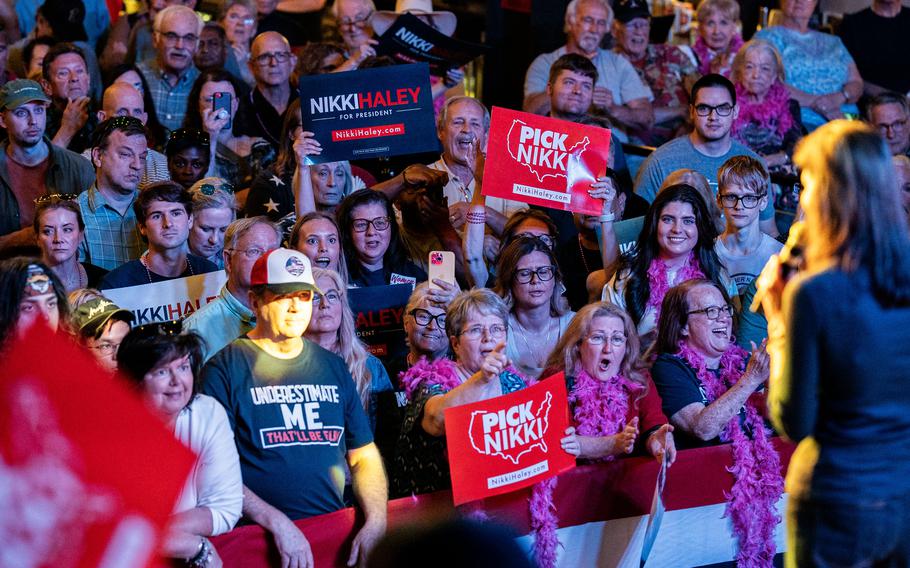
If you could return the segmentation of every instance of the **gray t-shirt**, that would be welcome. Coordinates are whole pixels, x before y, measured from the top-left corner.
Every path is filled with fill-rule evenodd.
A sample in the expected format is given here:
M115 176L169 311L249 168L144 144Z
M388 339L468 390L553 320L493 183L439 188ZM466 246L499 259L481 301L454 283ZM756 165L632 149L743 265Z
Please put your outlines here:
M683 136L670 141L656 149L645 161L639 170L634 187L634 191L649 202L653 202L661 185L666 177L673 172L680 169L693 169L706 177L716 197L718 190L717 172L726 160L734 156L745 155L755 158L764 164L764 160L749 148L734 140L731 141L731 146L727 153L714 157L703 154L694 147L689 136ZM761 213L761 220L774 218L773 199L768 199L768 205Z
M735 282L740 296L744 293L746 289L762 270L770 257L780 251L783 245L778 241L762 232L760 244L754 252L746 256L733 255L719 237L715 242L715 251L727 272Z
M610 90L615 104L625 104L632 100L646 98L650 101L654 98L650 88L645 85L629 61L623 56L607 50L599 49L597 54L592 60L597 70L598 76L595 87L604 87ZM524 88L525 97L546 91L551 66L558 58L567 53L566 47L562 46L553 52L541 54L532 62L527 71Z

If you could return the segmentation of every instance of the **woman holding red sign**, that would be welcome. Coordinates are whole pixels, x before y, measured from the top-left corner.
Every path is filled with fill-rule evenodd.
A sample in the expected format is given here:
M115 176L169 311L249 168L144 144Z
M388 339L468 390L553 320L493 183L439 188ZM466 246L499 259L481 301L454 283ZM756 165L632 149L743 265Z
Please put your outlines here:
M586 305L575 315L547 361L546 377L564 370L573 426L567 429L567 436L561 440L562 449L582 460L593 462L609 461L632 452L647 453L671 465L677 457L672 428L661 409L661 400L648 373L638 365L639 342L635 326L628 314L614 305L604 302ZM556 536L557 518L553 511L552 496L557 477L535 485L531 500L532 531L535 537L534 552L539 565L545 567L555 565L558 541Z
M399 378L409 400L396 451L395 462L400 475L393 479L393 493L399 495L426 493L449 488L451 481L446 457L445 418L444 413L447 408L489 399L523 389L529 384L512 366L505 352L508 330L508 309L500 297L490 290L477 288L457 294L446 312L445 327L456 361L443 358L430 362L423 358Z

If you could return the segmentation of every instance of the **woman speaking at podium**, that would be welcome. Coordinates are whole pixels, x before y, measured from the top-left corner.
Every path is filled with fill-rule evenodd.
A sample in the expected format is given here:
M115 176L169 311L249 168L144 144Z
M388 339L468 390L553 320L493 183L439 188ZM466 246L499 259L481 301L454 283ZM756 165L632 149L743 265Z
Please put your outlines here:
M785 487L789 492L787 566L907 566L910 562L910 239L888 147L871 126L838 119L819 128L801 142L794 157L802 178L801 205L805 213L803 240L770 260L757 283L769 324L771 363L769 406L777 430L799 444L790 464ZM802 256L798 274L787 283L788 257L797 257Z

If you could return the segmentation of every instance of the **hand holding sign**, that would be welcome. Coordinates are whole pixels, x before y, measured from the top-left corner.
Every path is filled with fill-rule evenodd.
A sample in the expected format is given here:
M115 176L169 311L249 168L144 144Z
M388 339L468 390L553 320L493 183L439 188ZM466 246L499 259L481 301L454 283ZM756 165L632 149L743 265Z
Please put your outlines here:
M314 137L314 132L302 131L294 137L293 148L297 161L298 167L307 164L307 156L314 155L320 155L322 152L322 146Z
M592 189L587 192L593 198L603 200L603 206L602 213L606 214L611 212L617 193L613 178L609 176L602 176L597 178L597 181L591 184Z
M676 451L674 439L672 433L674 429L672 425L665 424L649 436L646 445L649 453L660 461L666 461L668 467L673 464L676 458Z
M480 374L482 382L488 383L497 379L502 372L510 363L509 359L503 351L505 348L505 341L500 341L493 350L488 353L481 365Z

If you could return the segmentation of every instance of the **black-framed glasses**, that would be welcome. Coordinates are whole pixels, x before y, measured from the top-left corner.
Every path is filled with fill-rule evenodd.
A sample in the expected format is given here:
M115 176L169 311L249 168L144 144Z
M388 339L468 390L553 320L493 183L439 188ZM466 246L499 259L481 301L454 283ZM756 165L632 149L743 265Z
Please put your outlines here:
M551 265L549 266L544 266L533 269L528 268L516 270L515 275L515 280L519 283L530 283L532 279L536 274L537 279L543 282L551 280L555 275L555 267Z
M416 308L407 313L412 316L418 325L425 327L429 326L430 322L433 321L439 329L444 330L446 327L446 315L444 312L433 316L428 310L420 308Z
M694 105L697 116L706 117L710 115L713 110L718 116L723 117L729 116L733 112L734 106L725 102L724 104L714 106L703 104Z
M750 194L748 195L738 196L731 194L724 194L717 196L723 207L728 208L735 208L738 203L742 203L743 207L747 209L754 209L765 195L764 193L758 195Z
M145 338L153 337L158 335L165 336L170 336L179 335L183 329L183 325L182 320L171 320L160 322L154 322L138 326L132 329L130 333L136 334L138 337Z
M34 199L34 203L37 205L42 205L48 203L56 203L64 201L71 201L78 198L78 194L72 193L54 193L42 195Z
M352 220L352 227L355 232L361 233L366 231L371 224L376 231L384 231L390 227L391 221L388 216L382 216L371 219L362 219L360 218Z
M723 306L711 306L697 310L693 310L686 313L690 315L698 313L703 313L710 320L717 320L722 313L732 317L733 312L733 308L730 304Z
M222 191L230 194L234 194L235 192L233 185L227 182L225 182L216 186L210 183L202 184L199 188L200 193L208 196L212 196L217 191Z
M512 240L520 238L536 238L542 241L548 248L553 249L555 242L554 238L547 234L538 234L527 232L522 232L514 235Z
M313 306L319 306L322 302L324 298L328 305L336 305L340 303L341 297L339 293L334 291L331 291L324 294L314 293L313 296Z
M263 53L255 57L254 60L259 66L265 66L269 64L273 58L279 64L287 62L291 56L291 52L266 52L268 53Z

